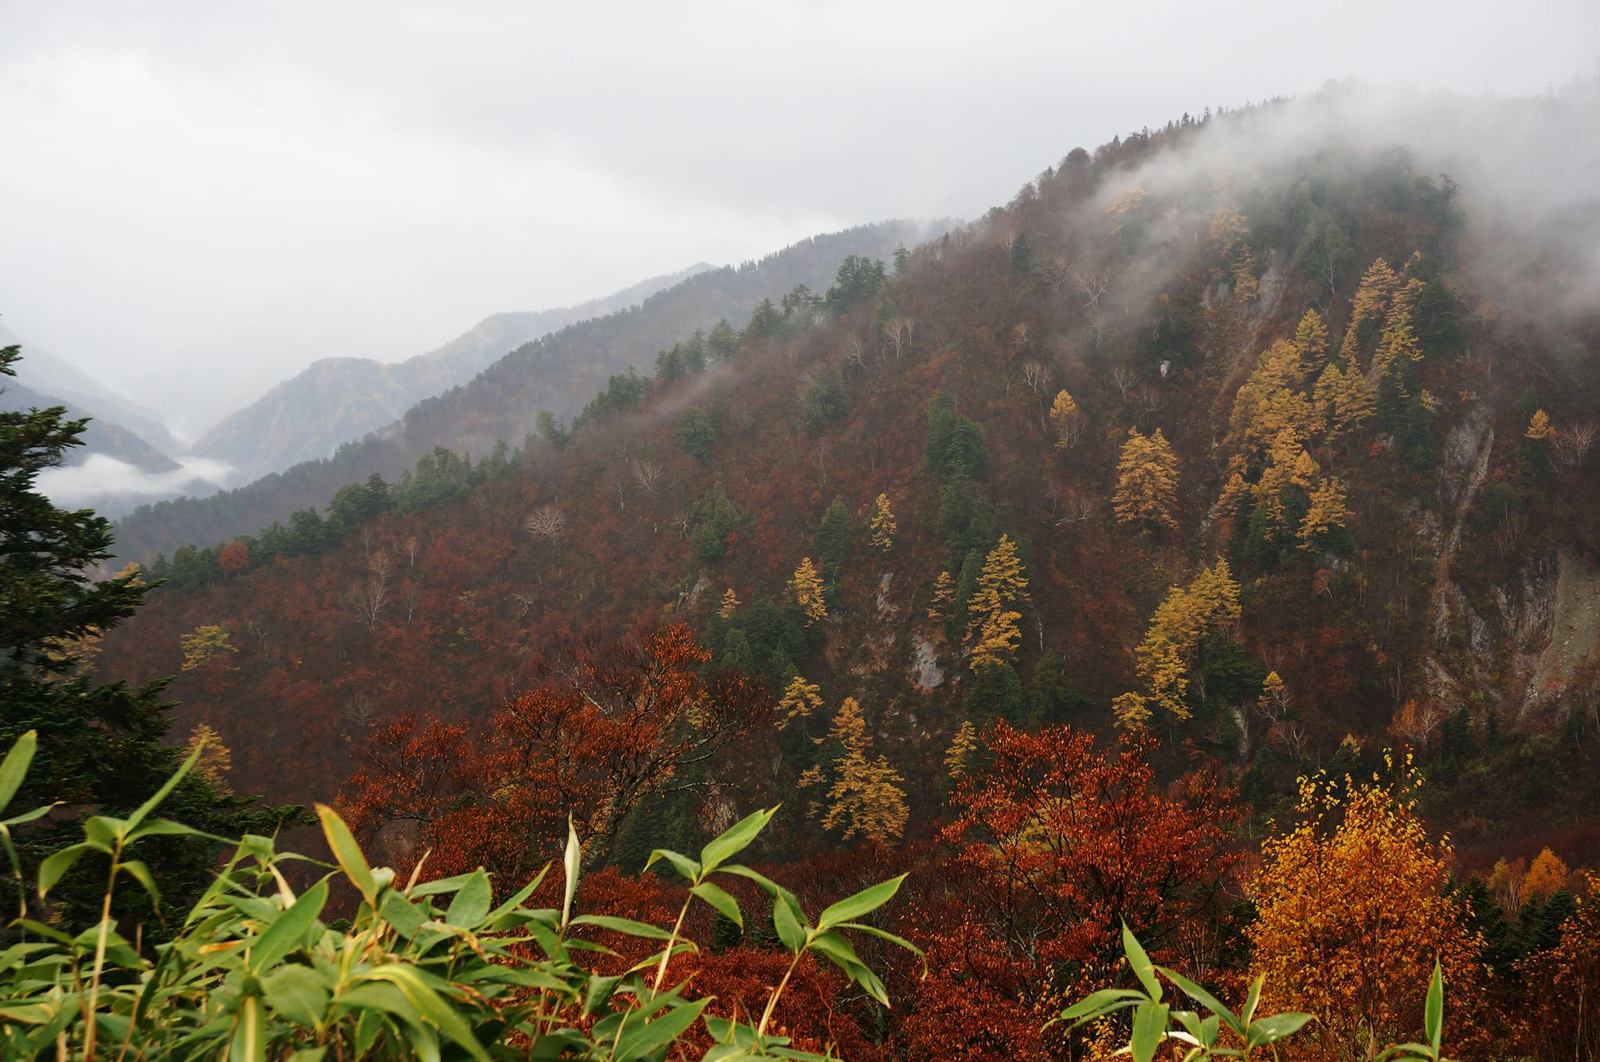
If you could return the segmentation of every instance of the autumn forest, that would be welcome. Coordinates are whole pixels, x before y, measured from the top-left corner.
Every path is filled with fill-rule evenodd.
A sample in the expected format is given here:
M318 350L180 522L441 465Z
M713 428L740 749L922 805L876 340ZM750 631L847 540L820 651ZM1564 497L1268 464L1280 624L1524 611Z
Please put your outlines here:
M1064 155L977 221L871 226L798 245L746 270L693 276L633 307L531 343L334 457L213 498L151 506L116 526L45 503L31 481L73 445L74 424L35 410L0 424L0 683L5 747L0 813L55 810L6 822L8 927L0 937L0 1040L9 1058L68 1048L87 1057L382 1057L994 1059L1211 1058L1600 1058L1600 314L1570 244L1487 207L1467 175L1430 170L1407 145L1343 140L1332 95L1192 115ZM140 805L177 771L158 816Z

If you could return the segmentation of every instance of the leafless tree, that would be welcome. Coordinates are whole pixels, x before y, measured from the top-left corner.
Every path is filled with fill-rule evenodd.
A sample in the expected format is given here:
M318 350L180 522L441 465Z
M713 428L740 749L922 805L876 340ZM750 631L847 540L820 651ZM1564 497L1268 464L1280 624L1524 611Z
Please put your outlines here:
M662 470L660 466L652 461L639 457L632 462L631 467L634 479L649 498L654 499L662 479Z
M390 567L386 553L378 552L370 559L366 576L355 580L347 592L347 601L365 623L370 633L375 631L377 620L388 601Z
M1600 430L1593 421L1584 421L1560 429L1553 439L1553 453L1557 468L1563 472L1571 472L1581 467L1600 434Z
M616 498L617 506L619 512L625 511L626 506L627 480L622 474L612 476L612 489Z
M1165 397L1159 387L1147 383L1136 391L1136 398L1140 415L1148 415L1156 413L1162 409L1165 403Z
M411 623L419 609L423 599L423 589L421 583L408 581L402 585L400 597L401 606L405 609L407 626Z
M1044 363L1031 359L1022 366L1022 379L1025 385L1035 397L1038 408L1041 429L1048 431L1046 400L1051 375L1049 367Z
M1511 557L1516 551L1527 525L1527 519L1523 514L1513 512L1508 508L1503 510L1493 535L1493 539L1497 549L1503 559Z
M1308 736L1303 726L1297 722L1289 721L1274 726L1269 733L1269 741L1296 759L1303 757L1308 741Z
M344 706L341 711L347 735L355 740L364 740L371 729L376 717L375 707L364 693L357 693Z
M903 350L908 341L908 325L903 319L896 317L886 322L883 327L883 334L887 345L896 360L900 359Z
M1043 266L1041 272L1055 295L1059 296L1066 283L1072 276L1072 271L1068 262L1064 258L1057 256Z
M1062 496L1061 503L1062 516L1056 522L1057 526L1088 523L1094 516L1097 509L1097 503L1092 495L1068 489Z
M1111 370L1110 376L1113 383L1118 389L1122 404L1127 404L1129 391L1137 380L1136 374L1128 366L1118 365Z
M561 508L553 503L548 503L531 512L524 521L525 530L537 540L555 543L564 535L567 527L567 519Z

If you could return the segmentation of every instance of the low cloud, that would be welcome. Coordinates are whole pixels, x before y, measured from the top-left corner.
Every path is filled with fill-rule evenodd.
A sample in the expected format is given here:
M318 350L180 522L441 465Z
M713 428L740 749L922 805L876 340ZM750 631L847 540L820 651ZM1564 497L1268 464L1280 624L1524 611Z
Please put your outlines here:
M207 494L227 486L235 470L224 462L193 456L178 458L179 468L162 472L151 472L107 455L93 454L80 464L46 469L38 477L38 488L57 505L72 508L90 506L109 512L125 511L141 503L188 494Z

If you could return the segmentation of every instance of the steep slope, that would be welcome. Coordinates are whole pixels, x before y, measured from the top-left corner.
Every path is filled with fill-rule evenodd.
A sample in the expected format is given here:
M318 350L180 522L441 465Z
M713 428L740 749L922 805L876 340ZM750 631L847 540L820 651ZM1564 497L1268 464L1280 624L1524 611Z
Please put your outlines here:
M0 323L0 346L22 345L26 356L19 366L17 382L40 394L53 396L85 415L116 424L138 436L147 447L168 455L181 453L181 445L169 432L157 414L109 388L68 362L18 336ZM138 448L130 446L127 452L133 454Z
M13 379L0 384L0 409L11 410L65 406L73 418L90 417L90 422L83 437L85 445L67 454L69 464L82 464L96 456L113 458L143 471L160 472L177 470L178 465L168 456L125 427L96 415L73 401L51 394L44 394ZM25 370L32 355L28 355L18 369Z
M1593 422L1600 417L1600 324L1592 311L1559 320L1542 300L1505 300L1486 279L1517 230L1484 229L1467 177L1459 190L1382 142L1319 140L1268 160L1242 152L1317 114L1275 106L1074 152L981 223L918 248L885 284L842 270L831 298L752 316L731 359L681 373L692 343L639 387L611 385L564 444L538 439L473 471L430 463L365 509L344 504L330 543L239 543L228 566L201 557L105 650L112 673L141 679L177 668L180 634L204 624L226 627L233 645L174 684L189 721L207 720L231 741L239 783L288 799L327 794L375 749L370 724L411 712L474 726L537 676L554 651L676 618L698 629L720 663L760 677L775 698L798 672L828 707L743 749L741 803L786 798L828 755L825 717L848 696L860 702L878 748L904 777L915 831L932 828L947 784L941 760L963 721L1063 721L1107 731L1128 696L1148 713L1166 771L1205 762L1268 812L1306 771L1373 767L1391 741L1417 748L1437 780L1431 806L1468 846L1521 850L1600 798L1588 760L1599 748L1592 613L1600 528ZM469 446L499 435L546 344L480 378L512 398L464 413L464 391L419 408L401 431L448 423ZM979 592L1003 538L1016 544L1027 591L990 610ZM1525 291L1569 281L1583 263L1545 242L1548 257ZM805 557L821 572L827 607L804 609L793 588ZM879 546L862 525L880 493L894 510L898 533ZM797 846L830 837L801 806L782 825ZM1587 833L1569 826L1564 849L1583 859L1600 851L1591 816ZM1140 464L1170 442L1171 471Z
M533 428L540 410L564 419L576 413L610 375L651 366L659 350L698 329L709 329L721 318L743 319L762 298L776 298L798 286L825 288L843 258L853 254L881 258L931 232L945 231L946 223L900 221L866 226L809 239L757 262L700 273L644 300L640 305L567 327L523 346L498 361L469 383L408 409L403 419L343 447L325 460L304 463L241 488L203 499L182 499L140 509L118 526L118 550L121 557L148 561L185 543L206 543L257 532L299 510L326 504L337 489L376 473L393 479L437 446L485 455L501 440L516 444Z
M246 482L304 461L329 457L340 445L397 420L412 404L466 382L500 357L534 339L573 323L631 307L653 294L713 267L701 263L673 274L651 278L611 295L575 306L543 311L494 314L438 349L391 364L370 359L334 358L319 360L245 408L228 416L205 433L194 447L195 454L227 463L236 470L237 481Z

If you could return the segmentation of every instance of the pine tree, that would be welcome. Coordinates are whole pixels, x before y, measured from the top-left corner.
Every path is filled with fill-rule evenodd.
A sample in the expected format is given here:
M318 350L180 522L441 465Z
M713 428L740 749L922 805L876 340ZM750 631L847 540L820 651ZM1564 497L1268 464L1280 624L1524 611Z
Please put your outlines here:
M874 501L869 521L870 541L873 546L885 552L891 549L897 529L895 518L887 495L881 492Z
M37 731L37 752L12 806L27 809L61 801L58 813L12 837L26 868L76 835L81 815L125 815L149 797L177 767L183 754L163 741L170 724L161 681L137 687L121 683L95 684L92 664L79 647L134 613L148 591L133 568L101 581L91 576L109 556L113 536L109 523L89 510L60 510L36 489L37 478L80 442L86 421L69 419L57 408L0 411L0 733L0 748L9 749L26 731ZM167 800L162 812L212 834L270 833L282 817L257 811L251 804L220 794L192 773ZM209 882L215 851L202 843L156 841L142 853L174 909L184 909ZM67 909L65 924L93 924L99 920L104 872L85 861L53 893ZM147 938L162 932L139 890L121 890L116 915L142 921ZM0 377L14 376L19 347L0 348ZM19 899L6 881L0 888L6 910L17 911Z
M835 577L848 559L852 549L855 532L854 522L842 499L836 497L825 512L816 532L814 543L816 553L823 572L830 579Z
M809 556L803 558L788 585L789 592L805 618L808 626L827 617L827 610L821 577Z
M724 620L730 618L742 604L732 587L728 587L723 595L717 615Z
M1535 410L1531 417L1527 428L1524 434L1526 438L1536 441L1543 441L1551 439L1557 434L1545 410L1541 408Z
M954 581L949 570L942 570L936 578L927 615L930 620L936 622L946 622L951 618L955 588Z
M1135 428L1130 430L1118 463L1118 482L1113 498L1113 509L1120 523L1140 524L1147 529L1156 528L1177 529L1177 521L1175 517L1178 464L1176 456L1160 429L1147 438Z

